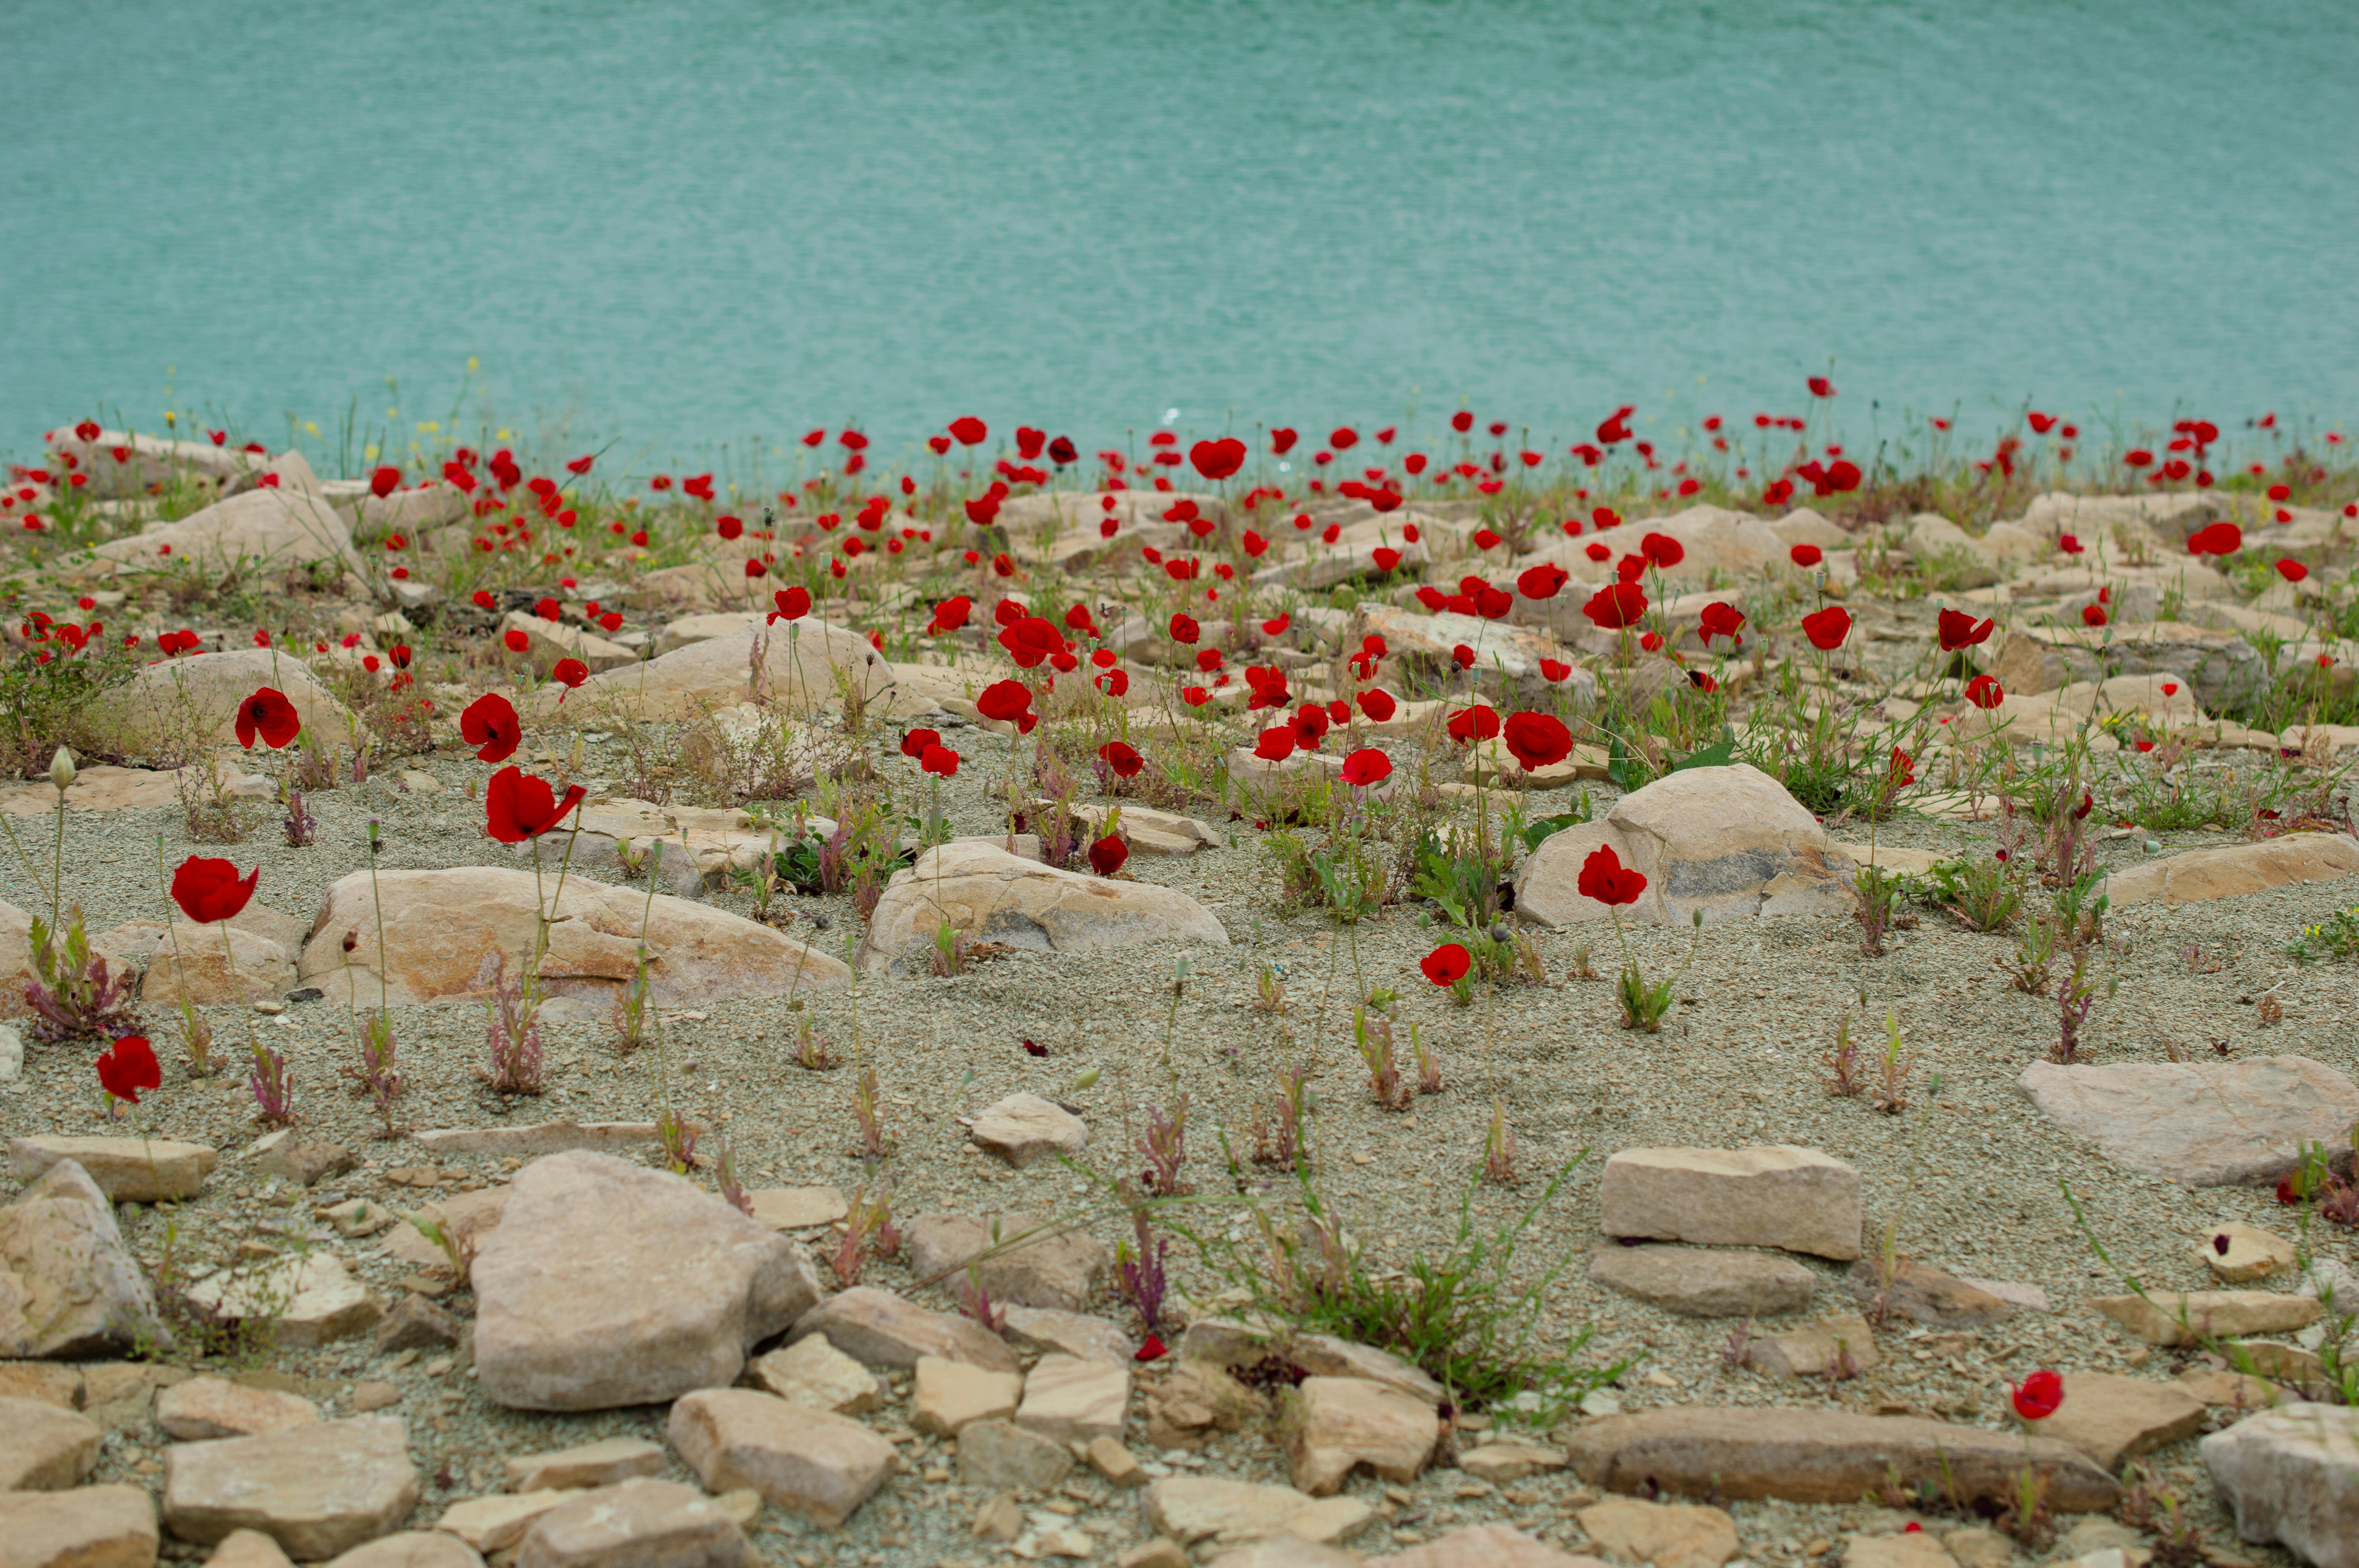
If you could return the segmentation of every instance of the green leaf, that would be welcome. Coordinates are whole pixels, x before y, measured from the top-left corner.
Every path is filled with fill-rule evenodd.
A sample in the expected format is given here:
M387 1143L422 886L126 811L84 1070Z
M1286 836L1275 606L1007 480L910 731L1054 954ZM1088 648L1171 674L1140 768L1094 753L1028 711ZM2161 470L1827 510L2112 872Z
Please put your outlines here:
M1694 768L1733 765L1734 759L1735 741L1733 733L1724 729L1723 739L1714 744L1694 752L1671 765L1667 773Z

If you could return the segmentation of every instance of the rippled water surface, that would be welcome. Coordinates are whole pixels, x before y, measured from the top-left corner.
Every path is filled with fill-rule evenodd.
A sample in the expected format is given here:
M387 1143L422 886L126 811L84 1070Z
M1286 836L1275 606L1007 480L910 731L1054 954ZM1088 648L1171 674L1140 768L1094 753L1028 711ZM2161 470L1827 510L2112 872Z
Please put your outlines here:
M496 419L628 437L627 452L664 456L858 417L892 449L968 410L1107 439L1178 410L1185 426L1395 418L1467 402L1560 441L1624 400L1655 419L1798 406L1801 377L1832 367L1848 422L1958 404L1972 421L2030 397L2089 418L2359 414L2359 7L2336 0L2226 7L2187 0L1778 1L1715 4L761 3L172 4L0 5L0 451L105 404L148 426L169 403L277 437L296 418L434 418L477 355Z

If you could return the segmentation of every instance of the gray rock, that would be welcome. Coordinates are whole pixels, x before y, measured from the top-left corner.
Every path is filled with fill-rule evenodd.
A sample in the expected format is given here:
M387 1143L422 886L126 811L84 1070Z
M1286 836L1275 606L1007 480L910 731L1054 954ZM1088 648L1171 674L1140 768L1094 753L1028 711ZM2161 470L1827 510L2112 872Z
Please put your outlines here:
M160 1346L170 1344L144 1272L125 1245L106 1196L80 1165L68 1159L50 1166L15 1203L0 1210L0 1357L26 1358L95 1355L141 1343Z
M2359 1088L2347 1075L2304 1056L2276 1055L2217 1064L2130 1063L2064 1067L2036 1061L2018 1078L2017 1089L2064 1130L2094 1142L2109 1159L2130 1169L2192 1186L2273 1183L2297 1167L2307 1145L2344 1143L2359 1113Z
M609 1487L634 1476L660 1475L666 1464L661 1446L643 1439L616 1437L570 1449L515 1457L506 1461L506 1475L510 1491L520 1493L547 1489L582 1489Z
M1026 1216L1012 1215L989 1219L939 1214L919 1216L901 1227L905 1260L919 1281L938 1281L940 1288L954 1292L972 1261L982 1286L996 1303L1076 1312L1093 1303L1113 1261L1104 1245L1078 1229L1044 1226Z
M1810 1269L1788 1259L1761 1252L1709 1250L1675 1245L1603 1248L1592 1255L1590 1279L1623 1293L1680 1314L1699 1317L1768 1316L1807 1307L1815 1292L1818 1278Z
M821 1334L838 1349L870 1367L914 1368L919 1356L937 1356L1001 1371L1019 1370L1018 1358L1004 1340L967 1317L925 1310L886 1291L857 1286L836 1293L796 1320L790 1338L793 1343Z
M1001 1419L972 1422L960 1433L958 1460L961 1479L967 1485L1043 1491L1062 1480L1075 1464L1071 1451L1062 1444Z
M419 1498L419 1479L408 1457L406 1426L397 1417L367 1416L319 1423L266 1435L175 1444L165 1451L164 1524L175 1536L202 1544L217 1541L239 1529L252 1529L269 1535L292 1557L307 1562L330 1558L388 1532L408 1518Z
M112 1485L54 1492L0 1492L0 1562L11 1568L153 1568L158 1557L159 1536L154 1505L144 1488L125 1485Z
M737 1378L751 1346L808 1314L820 1296L816 1272L802 1249L681 1178L600 1154L574 1152L544 1158L516 1173L503 1219L474 1263L475 1359L484 1396L519 1410L591 1410L657 1402L701 1388L726 1387Z
M280 1174L308 1188L328 1175L349 1173L357 1167L358 1160L349 1150L333 1143L286 1141L277 1144L257 1162L256 1168L260 1173Z
M653 1478L635 1478L588 1492L539 1516L516 1551L516 1568L759 1568L762 1559L747 1542L738 1524L721 1505L694 1487Z
M2298 1402L2259 1412L2202 1440L2199 1450L2216 1487L2234 1509L2239 1538L2249 1542L2278 1542L2319 1568L2359 1568L2359 1409Z
M458 1322L429 1300L417 1294L405 1294L379 1325L375 1346L379 1355L389 1355L410 1349L423 1350L456 1346L462 1333Z

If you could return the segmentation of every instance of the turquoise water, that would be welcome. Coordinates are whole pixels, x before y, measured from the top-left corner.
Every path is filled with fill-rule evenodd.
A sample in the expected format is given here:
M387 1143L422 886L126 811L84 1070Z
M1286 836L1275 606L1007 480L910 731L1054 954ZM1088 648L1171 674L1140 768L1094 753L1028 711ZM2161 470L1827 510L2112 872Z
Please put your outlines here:
M962 412L1112 440L1127 426L1375 423L1469 405L1560 446L1623 401L1659 429L1699 412L1799 411L1802 377L1832 368L1847 427L1958 406L1971 429L2027 399L2089 419L2358 417L2359 5L2318 0L2237 7L2170 0L1659 4L772 4L753 0L361 5L119 2L110 6L0 5L8 83L0 105L0 451L103 405L152 427L168 403L277 438L287 420L440 416L475 355L495 422L626 439L621 454L650 463L858 418L894 453Z

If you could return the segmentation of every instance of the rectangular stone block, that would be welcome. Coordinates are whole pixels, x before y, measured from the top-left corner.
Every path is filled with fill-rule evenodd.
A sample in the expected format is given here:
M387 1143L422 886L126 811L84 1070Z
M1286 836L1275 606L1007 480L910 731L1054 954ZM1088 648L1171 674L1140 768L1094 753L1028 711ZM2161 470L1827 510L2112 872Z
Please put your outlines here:
M1685 1241L1702 1245L1769 1247L1845 1261L1861 1256L1861 1181L1856 1168L1819 1152L1787 1144L1738 1150L1669 1148L1624 1150L1608 1160L1600 1185L1601 1230L1610 1237Z

